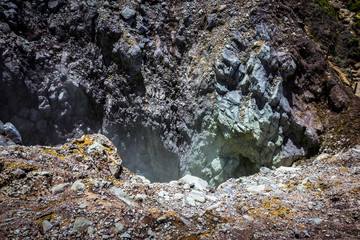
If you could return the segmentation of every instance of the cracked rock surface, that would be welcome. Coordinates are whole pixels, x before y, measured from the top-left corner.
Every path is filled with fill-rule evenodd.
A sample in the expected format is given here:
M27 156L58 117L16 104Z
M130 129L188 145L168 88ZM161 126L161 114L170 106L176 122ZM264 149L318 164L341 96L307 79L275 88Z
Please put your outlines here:
M14 143L55 145L91 133L103 133L117 146L126 166L134 172L145 176L153 181L170 181L189 174L199 176L215 186L232 177L238 177L258 172L261 167L276 168L282 165L289 166L296 160L314 155L321 151L329 152L354 146L360 137L359 98L354 95L359 56L354 10L344 11L347 6L344 1L330 1L334 6L317 1L228 1L220 3L212 0L200 1L146 1L14 0L0 1L0 89L5 89L0 96L0 118L3 123L11 122L21 134L22 139L13 139ZM120 170L112 167L108 170L115 174Z

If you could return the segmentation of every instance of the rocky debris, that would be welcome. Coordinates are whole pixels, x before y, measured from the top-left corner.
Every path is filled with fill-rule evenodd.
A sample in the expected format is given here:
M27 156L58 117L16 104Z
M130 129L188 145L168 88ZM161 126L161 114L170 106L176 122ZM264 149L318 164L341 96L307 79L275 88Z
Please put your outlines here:
M259 173L246 177L230 179L215 189L210 189L205 181L193 176L186 176L183 180L173 181L169 183L151 183L144 177L131 173L125 167L119 177L115 178L106 168L107 164L95 167L96 162L89 161L88 147L97 142L104 146L102 160L106 162L109 155L113 155L112 144L101 135L90 135L58 147L34 147L16 146L0 147L0 206L3 210L0 214L0 238L90 238L99 239L138 238L164 238L227 239L231 238L242 239L273 239L310 238L319 239L330 238L353 239L360 237L360 232L358 228L360 208L358 178L360 167L360 146L334 154L322 154L314 158L301 161L290 167L281 167L274 170L262 167ZM82 193L65 189L54 194L53 190L68 185L78 178L88 188ZM26 174L12 174L18 169ZM200 181L202 188L198 188ZM190 188L183 188L187 184Z

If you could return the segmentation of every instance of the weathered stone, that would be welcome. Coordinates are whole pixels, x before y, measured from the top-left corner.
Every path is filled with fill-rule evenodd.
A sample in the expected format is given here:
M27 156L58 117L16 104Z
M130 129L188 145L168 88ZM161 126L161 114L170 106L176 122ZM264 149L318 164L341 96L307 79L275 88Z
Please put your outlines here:
M136 200L142 202L147 199L147 195L143 194L137 194L135 197Z
M49 221L45 220L44 220L42 224L44 234L45 233L49 231L53 228L53 226Z
M86 189L86 186L83 182L82 184L82 180L78 180L74 182L71 187L71 190L78 191L82 192L83 191Z
M6 146L7 144L6 139L2 136L0 136L0 146Z
M136 11L128 6L126 6L122 11L121 13L122 17L126 20L128 20L132 18L136 15Z
M0 134L4 134L5 132L5 130L4 125L2 121L0 121Z
M119 177L121 173L122 169L121 165L110 163L109 165L109 169L111 173L115 178L119 178Z
M208 16L207 25L207 29L210 30L215 27L216 27L217 23L217 15L215 14L210 14L209 18Z
M205 190L208 185L208 183L204 180L198 177L189 175L187 175L183 177L178 181L184 184L186 184L186 183L190 185L190 184L194 184L194 188L203 191L201 190Z
M8 122L4 125L5 134L13 141L17 144L22 144L22 140L21 136L19 132L12 123Z
M115 227L120 233L124 228L123 224L119 223L115 223Z
M329 98L331 105L336 111L340 111L343 109L347 108L347 105L348 107L350 101L345 92L337 85L333 87L330 92Z
M188 195L196 201L203 203L206 201L204 192L195 190L193 190L189 193L190 194Z
M121 200L123 201L127 204L131 206L135 206L136 204L133 200L132 198L131 198L123 191L121 189L114 186L110 190L113 194Z
M62 183L64 184L59 184L55 186L51 189L52 194L57 194L65 191L66 189L70 184L71 183Z
M86 218L82 217L77 217L79 218L76 218L72 231L73 232L79 232L87 230L90 225L91 227L92 222Z

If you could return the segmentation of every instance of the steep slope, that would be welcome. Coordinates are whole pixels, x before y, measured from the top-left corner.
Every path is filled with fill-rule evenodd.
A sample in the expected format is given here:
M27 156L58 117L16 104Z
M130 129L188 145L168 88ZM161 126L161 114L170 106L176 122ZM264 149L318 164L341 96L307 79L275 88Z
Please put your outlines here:
M340 34L355 37L345 26L315 1L229 1L220 4L216 1L101 1L54 0L13 1L1 1L0 48L0 88L4 90L0 97L0 119L4 122L10 121L20 130L25 144L57 144L86 133L100 132L109 137L116 145L123 158L125 166L137 173L142 174L154 181L166 181L177 179L187 173L201 177L216 185L231 177L237 177L257 172L260 168L287 165L300 158L313 155L319 151L354 146L360 137L359 99L343 81L341 69L329 63L326 29L336 25ZM346 62L357 61L358 53L349 54L354 50L341 47L339 51Z

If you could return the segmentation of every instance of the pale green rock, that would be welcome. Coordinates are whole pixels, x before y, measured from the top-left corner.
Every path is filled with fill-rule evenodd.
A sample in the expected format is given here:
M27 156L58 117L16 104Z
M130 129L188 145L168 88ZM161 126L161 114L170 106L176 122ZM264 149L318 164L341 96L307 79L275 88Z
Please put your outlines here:
M133 200L132 198L131 198L121 189L114 186L110 190L113 194L121 200L125 202L127 204L131 206L135 206L136 204Z
M92 222L86 218L82 217L77 217L79 218L76 218L73 228L72 232L77 232L87 230L90 225L91 227Z
M78 191L84 191L86 188L85 184L81 182L83 181L82 180L78 180L76 181L75 181L71 187L71 190Z
M62 183L64 184L59 184L55 186L51 189L52 194L57 194L65 191L66 189L70 184L68 183Z

